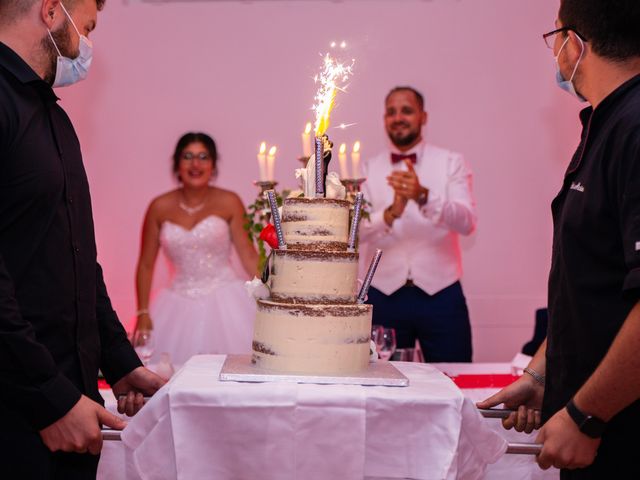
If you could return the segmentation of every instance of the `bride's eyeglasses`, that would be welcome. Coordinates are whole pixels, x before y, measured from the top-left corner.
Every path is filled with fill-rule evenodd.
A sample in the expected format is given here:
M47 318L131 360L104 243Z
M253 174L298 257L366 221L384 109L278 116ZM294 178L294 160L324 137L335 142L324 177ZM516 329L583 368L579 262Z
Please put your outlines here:
M186 152L181 155L181 160L188 162L193 162L194 159L198 159L200 162L204 162L211 161L211 157L208 153L204 152L201 152L197 154L195 154L191 152Z

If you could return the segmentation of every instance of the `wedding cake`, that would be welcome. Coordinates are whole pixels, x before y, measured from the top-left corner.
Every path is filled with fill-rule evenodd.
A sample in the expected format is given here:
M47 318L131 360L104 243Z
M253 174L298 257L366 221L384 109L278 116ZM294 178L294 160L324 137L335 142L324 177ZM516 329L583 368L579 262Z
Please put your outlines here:
M314 78L319 87L315 97L314 153L308 157L306 167L295 170L304 192L284 200L282 214L278 211L275 190L266 191L277 236L263 280L266 284L255 287L264 290L256 296L257 308L252 347L252 364L264 371L289 374L330 375L354 374L366 370L370 357L372 306L362 303L381 252L377 252L360 292L357 291L358 254L355 247L363 195L356 194L351 222L351 202L346 200L346 192L337 173L328 171L332 145L326 133L337 93L345 91L353 63L344 65L328 54L324 56L321 72Z
M270 294L268 298L257 300L257 311L252 348L252 363L258 368L276 373L330 375L350 374L365 370L370 359L371 305L357 303L357 288L358 252L348 250L350 201L339 199L319 197L315 198L289 198L284 201L282 216L282 231L286 240L287 249L274 249L269 280Z

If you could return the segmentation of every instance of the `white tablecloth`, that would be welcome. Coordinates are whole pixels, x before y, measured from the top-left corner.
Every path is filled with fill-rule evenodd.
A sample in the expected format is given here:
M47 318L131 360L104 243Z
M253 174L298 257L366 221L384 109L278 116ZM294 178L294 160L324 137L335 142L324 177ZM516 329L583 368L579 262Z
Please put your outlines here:
M254 383L220 382L218 376L225 356L194 356L147 404L123 432L124 450L119 453L120 472L116 474L101 466L101 476L105 478L180 479L342 480L370 478L453 479L481 479L486 466L500 458L507 447L504 438L490 427L452 381L431 365L399 362L393 364L410 379L410 387L369 387L350 385L324 385L281 383Z
M487 466L484 479L489 480L559 480L559 470L553 467L547 470L540 469L535 461L535 457L531 455L513 454L507 454L496 462ZM512 369L510 363L438 363L433 365L450 376L464 375L503 374L512 374ZM488 425L510 443L534 443L538 432L534 431L530 434L503 429L500 419L485 419ZM500 388L464 388L462 393L474 403L485 399L497 392Z

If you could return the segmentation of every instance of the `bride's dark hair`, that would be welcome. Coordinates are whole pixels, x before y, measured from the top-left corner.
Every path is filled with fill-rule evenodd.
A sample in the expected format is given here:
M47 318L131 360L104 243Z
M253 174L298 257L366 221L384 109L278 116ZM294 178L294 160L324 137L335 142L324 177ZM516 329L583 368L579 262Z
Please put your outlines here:
M188 132L181 137L177 142L173 156L173 172L177 173L183 150L189 145L196 142L202 143L207 150L212 160L212 164L215 171L218 157L216 144L210 135L200 132Z

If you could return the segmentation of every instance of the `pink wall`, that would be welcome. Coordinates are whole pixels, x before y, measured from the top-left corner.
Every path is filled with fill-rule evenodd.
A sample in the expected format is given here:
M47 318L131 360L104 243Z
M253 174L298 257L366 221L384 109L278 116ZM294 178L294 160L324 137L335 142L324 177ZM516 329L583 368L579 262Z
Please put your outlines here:
M551 237L550 202L559 187L564 167L577 141L579 104L555 87L553 58L542 42L540 34L552 28L559 0L301 1L144 3L109 0L93 35L95 58L89 79L79 86L57 91L78 129L92 188L99 254L114 305L126 325L135 312L134 279L141 221L150 198L173 187L169 158L177 138L187 130L209 131L218 143L222 155L218 184L237 191L248 204L257 192L251 181L257 177L256 148L263 138L279 146L276 174L281 186L293 187L302 127L311 117L309 110L315 90L312 78L320 64L319 52L324 52L331 40L346 40L357 63L349 94L342 96L333 116L334 123L358 123L348 131L331 131L333 142L362 140L364 158L386 145L382 125L382 100L388 89L399 84L411 84L424 92L430 119L426 134L430 142L462 152L472 165L479 212L479 231L463 242L465 274L463 280L472 316L476 361L508 361L531 335L534 309L545 304Z

